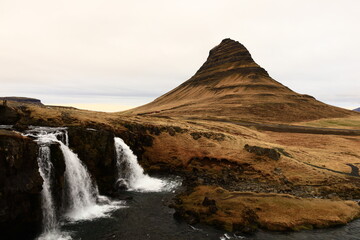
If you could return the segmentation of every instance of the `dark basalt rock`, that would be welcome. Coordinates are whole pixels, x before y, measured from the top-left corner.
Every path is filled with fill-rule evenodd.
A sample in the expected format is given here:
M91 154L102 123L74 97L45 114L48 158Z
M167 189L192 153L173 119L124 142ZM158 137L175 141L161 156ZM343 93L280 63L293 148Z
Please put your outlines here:
M111 192L116 181L117 172L114 142L114 134L111 132L106 130L81 127L69 127L68 131L69 137L69 146L79 157L87 167L94 180L96 180L100 193L102 194Z
M265 156L270 158L274 160L279 160L281 155L280 154L276 149L264 148L256 146L251 146L247 144L244 147L245 150L251 153L254 153L259 156Z
M236 186L242 179L243 174L244 170L251 171L246 164L239 164L228 160L223 158L219 159L207 157L194 157L189 160L187 167L182 172L177 173L184 176L186 180L184 184L188 186L189 185L199 184L212 185L216 184L221 186L225 185L227 186L234 185ZM213 168L221 168L215 171L212 171Z
M23 239L23 235L32 236L41 230L40 229L42 217L41 204L42 179L38 171L37 156L37 144L30 139L10 131L0 130L0 219L0 224L1 238L4 239L8 237L14 239Z
M115 184L114 187L115 191L124 191L128 190L129 187L128 184L125 179L118 179Z
M62 212L62 204L64 201L63 196L65 184L65 178L64 176L65 172L65 168L66 168L64 159L63 154L58 143L55 143L50 145L51 156L51 160L53 167L53 172L51 185L52 187L52 191L54 203L55 207L56 205L57 214L59 217L61 210Z
M217 212L218 209L216 205L216 201L212 199L210 199L207 197L205 197L202 203L202 205L208 207L208 210L209 214L213 214Z
M10 125L14 124L20 119L20 115L18 114L16 110L10 107L2 105L0 105L0 126L1 124L6 125Z
M225 135L221 133L217 133L201 132L193 132L189 134L194 138L192 139L197 140L201 138L201 137L205 137L205 138L214 140L219 141L224 141L225 139Z
M189 224L194 225L192 224L196 224L200 222L200 218L199 214L193 211L189 211L189 210L186 211L182 208L177 208L173 216L175 219L180 220L184 220Z
M242 213L242 218L244 219L243 223L233 223L233 231L237 231L245 233L251 233L255 232L258 228L259 222L258 224L259 218L257 214L256 214L254 210L246 208Z
M39 149L37 144L32 139L10 131L0 130L0 225L0 230L2 234L2 239L22 239L33 238L41 231L42 219L41 194L43 181L40 175L37 159ZM54 202L58 215L60 214L63 194L65 165L62 152L59 147L58 143L50 144L51 158L53 169L51 179L52 191Z

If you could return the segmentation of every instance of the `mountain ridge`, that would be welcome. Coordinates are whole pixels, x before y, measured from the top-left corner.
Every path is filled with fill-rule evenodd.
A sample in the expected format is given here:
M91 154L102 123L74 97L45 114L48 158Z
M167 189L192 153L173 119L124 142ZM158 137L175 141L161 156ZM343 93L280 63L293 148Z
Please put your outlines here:
M289 122L312 120L331 117L342 117L351 115L352 111L328 105L318 101L314 97L304 94L299 94L273 79L269 76L268 72L254 61L250 53L245 46L238 42L230 39L223 39L221 43L210 50L209 55L206 61L192 77L172 90L157 98L152 102L136 108L127 111L126 113L143 115L150 114L179 117L220 118L254 121Z

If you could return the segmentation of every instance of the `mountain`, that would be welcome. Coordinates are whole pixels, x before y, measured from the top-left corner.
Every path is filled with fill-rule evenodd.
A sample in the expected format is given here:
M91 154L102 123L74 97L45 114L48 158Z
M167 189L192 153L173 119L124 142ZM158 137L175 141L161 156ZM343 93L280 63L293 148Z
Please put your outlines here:
M241 43L230 39L224 39L221 43L213 48L210 52L206 61L195 74L188 80L171 91L161 96L150 103L128 111L127 113L143 115L147 114L179 117L198 118L215 118L236 120L255 121L292 122L332 117L342 117L353 114L351 111L331 106L318 101L314 97L307 95L299 94L271 78L265 69L261 67L254 61L249 52Z
M360 112L360 106L359 108L353 109L353 111L355 111Z
M41 106L41 100L33 98L21 97L0 97L0 101L5 101L3 100L10 101L11 101L23 103L40 104Z

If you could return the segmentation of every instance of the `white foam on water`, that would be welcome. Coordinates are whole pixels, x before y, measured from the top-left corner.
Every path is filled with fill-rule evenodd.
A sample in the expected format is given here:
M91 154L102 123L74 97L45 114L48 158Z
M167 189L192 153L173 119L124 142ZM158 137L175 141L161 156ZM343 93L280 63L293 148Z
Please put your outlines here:
M72 222L83 221L90 221L99 218L110 217L112 212L117 209L126 207L123 201L111 201L110 203L102 205L100 204L95 204L81 208L77 209L75 209L67 213L66 213L65 217L68 221Z
M104 196L99 195L96 183L93 183L85 165L80 160L76 154L67 146L64 143L60 142L60 147L63 153L66 165L65 178L68 185L68 208L64 216L68 221L76 221L91 220L97 218L108 217L110 212L121 207L121 202L112 202ZM107 202L104 204L98 204L99 199L102 203Z
M30 136L35 137L39 145L39 155L38 159L39 171L43 179L42 201L43 217L43 233L37 238L41 240L70 240L71 237L69 233L61 231L55 209L54 202L52 198L51 179L53 168L50 155L50 144L54 143L58 143L63 154L66 166L65 173L65 178L67 193L66 206L66 211L62 217L72 222L88 220L92 220L96 218L109 217L111 212L118 208L125 207L123 201L110 201L107 197L99 195L98 189L96 183L92 182L90 175L86 167L72 150L68 146L69 137L65 128L33 127L27 132L26 136Z
M38 240L70 240L72 239L69 233L65 232L61 232L60 230L53 229L53 230L46 232L42 233L37 239Z

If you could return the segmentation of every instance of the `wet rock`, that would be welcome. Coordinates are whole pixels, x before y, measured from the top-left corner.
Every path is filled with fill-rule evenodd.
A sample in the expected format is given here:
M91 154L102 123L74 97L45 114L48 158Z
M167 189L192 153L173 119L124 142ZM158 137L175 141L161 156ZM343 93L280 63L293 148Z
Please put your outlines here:
M17 123L13 126L14 129L20 132L24 132L25 131L29 129L27 128L29 128L27 124L23 124L19 122Z
M66 168L64 159L63 154L58 143L55 143L50 145L51 157L51 162L53 166L52 187L53 198L57 213L60 214L62 206L63 200L64 195L63 195L65 184L65 178L64 176L65 172L65 168Z
M118 179L116 182L114 187L116 191L125 191L129 189L129 188L128 184L125 179Z
M112 202L106 197L102 196L98 196L98 198L96 200L97 204L106 205L104 204L109 204Z
M200 222L200 218L198 214L195 212L188 210L186 211L182 208L178 208L173 215L173 217L177 220L184 220L189 224L194 225L192 224L196 224Z

